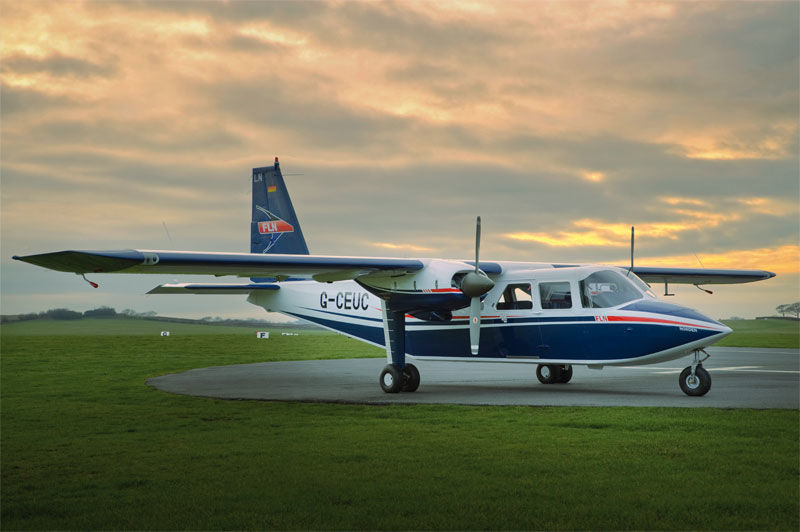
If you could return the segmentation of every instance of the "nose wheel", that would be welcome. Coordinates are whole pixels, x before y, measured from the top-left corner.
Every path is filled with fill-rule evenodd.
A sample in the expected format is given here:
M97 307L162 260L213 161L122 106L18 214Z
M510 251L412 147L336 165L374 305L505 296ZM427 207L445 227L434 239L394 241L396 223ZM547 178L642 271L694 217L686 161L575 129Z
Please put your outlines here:
M695 351L695 363L685 368L681 373L679 377L679 384L682 391L689 396L703 396L711 389L711 375L702 367L702 362L710 356L704 350ZM704 353L706 358L700 359L700 352Z

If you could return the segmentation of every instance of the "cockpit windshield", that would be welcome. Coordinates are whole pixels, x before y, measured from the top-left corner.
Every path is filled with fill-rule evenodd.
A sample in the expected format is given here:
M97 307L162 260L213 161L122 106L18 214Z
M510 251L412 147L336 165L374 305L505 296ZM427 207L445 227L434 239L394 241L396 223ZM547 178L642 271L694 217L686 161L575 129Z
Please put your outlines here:
M648 284L647 284L640 278L634 273L631 272L624 277L634 282L641 291L653 298L657 297Z
M605 308L614 307L643 297L642 293L636 288L634 281L612 270L602 270L592 274L580 281L579 286L583 308Z

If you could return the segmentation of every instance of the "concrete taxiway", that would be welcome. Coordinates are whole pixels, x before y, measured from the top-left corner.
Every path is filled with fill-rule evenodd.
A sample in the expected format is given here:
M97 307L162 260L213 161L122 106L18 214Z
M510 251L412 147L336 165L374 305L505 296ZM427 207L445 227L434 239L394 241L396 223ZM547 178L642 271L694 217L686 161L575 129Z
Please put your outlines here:
M146 382L152 387L172 393L228 399L381 404L424 403L484 405L587 406L646 406L799 409L800 405L800 350L752 348L717 348L706 349L712 357L703 364L712 376L712 388L705 397L687 397L678 387L678 373L690 363L691 357L651 366L609 367L599 371L576 365L572 381L568 384L542 385L536 380L536 364L414 362L421 372L421 385L415 393L385 394L379 388L378 377L386 359L363 359L272 362L203 368L151 378Z

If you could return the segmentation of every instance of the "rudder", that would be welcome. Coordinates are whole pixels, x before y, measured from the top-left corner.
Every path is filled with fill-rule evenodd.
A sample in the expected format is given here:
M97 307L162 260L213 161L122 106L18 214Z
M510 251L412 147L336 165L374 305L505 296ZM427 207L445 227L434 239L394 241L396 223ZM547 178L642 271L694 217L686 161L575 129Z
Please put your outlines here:
M252 195L251 240L250 253L289 254L297 254L308 255L309 251L294 209L280 169L278 157L275 157L274 166L253 168L252 179L253 190Z

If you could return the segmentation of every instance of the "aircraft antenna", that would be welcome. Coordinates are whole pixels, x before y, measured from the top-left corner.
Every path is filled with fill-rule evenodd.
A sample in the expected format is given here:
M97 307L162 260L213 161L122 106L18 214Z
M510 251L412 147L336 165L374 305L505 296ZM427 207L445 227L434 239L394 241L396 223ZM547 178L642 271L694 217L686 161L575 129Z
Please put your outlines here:
M697 254L693 252L694 255L698 261L698 262L701 266L701 267L705 269L705 267Z
M162 220L162 224L167 236L170 243L171 244L172 244L172 240L166 224L165 221Z

